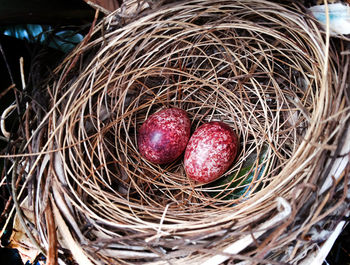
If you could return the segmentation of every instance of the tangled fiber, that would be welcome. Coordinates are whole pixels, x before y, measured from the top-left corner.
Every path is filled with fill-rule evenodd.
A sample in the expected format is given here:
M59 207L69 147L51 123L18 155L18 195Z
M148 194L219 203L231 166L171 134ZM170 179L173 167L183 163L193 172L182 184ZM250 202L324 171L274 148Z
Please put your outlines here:
M26 140L14 167L14 179L25 177L28 190L27 200L33 205L35 220L31 238L52 258L57 250L61 264L68 263L69 254L79 264L218 264L226 261L256 263L297 263L319 242L313 236L313 229L323 221L322 229L331 230L345 213L349 164L340 177L328 186L324 184L341 149L349 122L349 106L347 90L349 57L343 39L332 41L304 11L302 7L257 0L228 1L191 0L153 5L148 2L131 1L96 25L90 35L63 62L43 90L47 97L47 107L33 101L26 111L26 128L33 134L24 136ZM204 185L196 184L185 176L182 157L167 165L154 165L140 157L137 144L137 130L150 114L167 107L178 107L187 111L192 123L192 131L207 121L222 121L230 125L239 135L240 151L234 163L220 180Z

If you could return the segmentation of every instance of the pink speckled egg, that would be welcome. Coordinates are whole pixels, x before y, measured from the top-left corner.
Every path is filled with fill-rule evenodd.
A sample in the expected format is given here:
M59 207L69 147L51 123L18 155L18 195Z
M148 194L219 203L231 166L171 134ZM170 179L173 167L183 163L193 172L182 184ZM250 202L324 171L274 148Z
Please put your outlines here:
M230 167L236 156L238 149L238 138L234 131L226 124L222 122L211 122L202 125L194 132L189 141L185 151L184 164L185 170L188 177L200 183L208 183L218 178Z
M140 154L146 159L152 163L161 164L172 162L182 154L186 147L190 136L190 128L191 124L186 111L178 108L167 108L153 114L143 123L138 132L138 145Z

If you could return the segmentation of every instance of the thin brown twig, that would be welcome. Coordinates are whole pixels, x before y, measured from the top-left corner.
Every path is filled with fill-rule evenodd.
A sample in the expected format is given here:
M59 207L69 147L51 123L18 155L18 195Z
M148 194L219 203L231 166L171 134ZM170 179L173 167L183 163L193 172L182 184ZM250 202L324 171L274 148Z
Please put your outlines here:
M57 265L58 263L58 244L56 228L55 222L52 210L51 202L49 201L47 204L46 210L45 212L46 224L48 231L48 241L49 243L47 255L47 264L50 265Z
M92 23L89 31L85 37L80 45L83 46L88 43L88 42L91 37L91 35L95 26L96 22L98 18L99 13L99 9L96 9L94 19ZM62 77L61 82L64 82L67 76L70 72L75 66L81 54L81 51L74 55L74 57L68 68Z

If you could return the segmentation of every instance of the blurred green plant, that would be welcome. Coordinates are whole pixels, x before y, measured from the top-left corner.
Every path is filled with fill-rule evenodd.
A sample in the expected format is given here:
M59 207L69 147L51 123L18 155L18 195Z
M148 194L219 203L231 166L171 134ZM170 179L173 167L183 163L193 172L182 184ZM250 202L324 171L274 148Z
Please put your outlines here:
M0 32L4 35L10 36L19 39L26 40L32 43L39 43L46 46L59 50L65 53L69 52L83 39L83 35L72 29L68 27L54 27L50 25L27 24L25 25L12 25L0 28Z

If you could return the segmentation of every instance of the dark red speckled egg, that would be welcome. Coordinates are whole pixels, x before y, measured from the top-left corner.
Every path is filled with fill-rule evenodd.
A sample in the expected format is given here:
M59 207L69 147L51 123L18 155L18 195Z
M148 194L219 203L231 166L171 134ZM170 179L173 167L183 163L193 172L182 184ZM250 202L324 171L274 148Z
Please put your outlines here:
M190 136L190 130L191 124L186 111L178 108L168 108L155 113L148 118L141 126L138 133L138 145L140 154L149 161L158 164L162 164L172 162L182 154L186 147Z
M230 166L235 159L238 149L238 138L234 131L226 124L222 122L211 122L202 125L194 132L190 139L186 148L184 162L185 170L188 177L198 182L207 183L219 178Z

